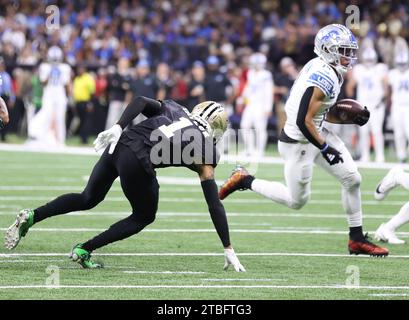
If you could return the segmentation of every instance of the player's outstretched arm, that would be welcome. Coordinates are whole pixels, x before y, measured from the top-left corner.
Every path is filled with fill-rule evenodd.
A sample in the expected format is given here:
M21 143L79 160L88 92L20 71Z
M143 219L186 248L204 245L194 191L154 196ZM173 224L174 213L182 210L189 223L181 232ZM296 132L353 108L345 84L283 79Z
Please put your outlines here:
M8 124L9 120L9 116L6 104L4 100L0 97L0 130L6 125Z
M214 168L210 165L197 165L197 171L200 178L203 191L213 223L221 241L222 241L224 247L225 261L224 269L226 270L231 264L236 272L243 272L247 270L242 266L233 249L230 242L229 231L225 209L218 196L218 190L217 185L214 179Z
M118 122L114 126L109 129L99 133L94 143L94 147L97 152L106 148L109 144L110 146L108 153L112 154L121 136L123 129L137 116L141 113L148 117L150 117L160 113L161 111L161 104L159 101L144 97L145 96L138 96L130 102L122 114Z

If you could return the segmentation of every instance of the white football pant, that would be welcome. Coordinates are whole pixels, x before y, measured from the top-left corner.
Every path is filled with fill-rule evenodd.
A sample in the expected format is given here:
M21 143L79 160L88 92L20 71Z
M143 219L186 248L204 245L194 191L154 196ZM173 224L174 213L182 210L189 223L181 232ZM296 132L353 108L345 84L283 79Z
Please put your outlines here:
M384 162L384 148L383 125L385 114L385 107L382 103L378 108L368 106L370 113L370 118L367 124L363 126L359 127L361 156L360 160L366 162L370 161L370 133L372 133L374 139L375 157L375 162Z
M408 202L403 205L398 213L394 216L385 224L387 228L388 228L393 231L397 230L400 227L408 222L409 222L409 202ZM397 175L396 176L396 183L400 186L401 186L407 190L409 190L409 174L406 172L402 172Z
M42 99L42 106L40 110L32 119L28 127L29 137L33 138L40 142L51 145L57 145L61 146L65 144L66 132L66 128L65 119L67 107L67 97L64 95L57 95L52 92L44 92Z
M409 140L409 107L394 105L392 107L391 115L393 124L395 145L397 158L401 161L404 161L407 157L407 144Z
M293 209L300 209L307 203L310 197L314 163L324 169L341 183L342 187L342 203L347 215L348 223L350 227L357 227L362 225L361 195L360 190L361 176L349 152L342 141L333 133L326 130L321 135L326 138L327 143L342 153L343 162L330 166L323 157L319 149L310 143L303 144L299 143L292 144L279 141L278 146L279 151L285 163L284 170L286 185L278 182L272 182L259 179L255 179L251 186L252 190L276 202Z
M246 155L251 156L256 156L260 157L264 155L266 145L268 136L267 131L267 125L268 119L266 115L262 112L263 108L250 108L246 107L243 112L240 126L243 140L245 148Z

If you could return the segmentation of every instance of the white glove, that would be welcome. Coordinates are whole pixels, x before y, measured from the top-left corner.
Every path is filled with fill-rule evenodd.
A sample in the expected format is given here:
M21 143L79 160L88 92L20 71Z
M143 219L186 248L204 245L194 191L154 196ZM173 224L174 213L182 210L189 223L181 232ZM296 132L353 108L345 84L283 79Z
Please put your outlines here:
M246 271L244 267L241 264L234 251L234 249L224 249L225 259L224 271L225 269L226 271L231 264L234 268L236 272L244 272Z
M110 143L110 147L108 153L111 154L113 153L123 131L120 125L116 124L109 129L99 133L93 144L96 151L97 152L103 149L105 149Z

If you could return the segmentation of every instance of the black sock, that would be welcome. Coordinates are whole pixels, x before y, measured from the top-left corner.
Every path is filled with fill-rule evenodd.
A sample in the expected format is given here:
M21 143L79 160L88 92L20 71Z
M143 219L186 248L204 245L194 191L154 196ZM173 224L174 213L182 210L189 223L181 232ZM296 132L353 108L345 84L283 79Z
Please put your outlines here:
M241 184L242 184L243 187L247 189L251 189L251 185L255 178L254 176L250 175L249 175L245 177L244 178Z
M364 238L362 226L358 226L360 227L350 227L349 230L350 228L349 236L351 240L358 241L362 241Z

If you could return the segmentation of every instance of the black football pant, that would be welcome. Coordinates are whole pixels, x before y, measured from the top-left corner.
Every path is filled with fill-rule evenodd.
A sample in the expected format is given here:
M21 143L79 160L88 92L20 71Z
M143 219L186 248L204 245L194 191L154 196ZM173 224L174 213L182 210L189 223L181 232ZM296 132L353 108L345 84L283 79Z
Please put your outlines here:
M114 153L110 155L107 148L95 166L92 172L87 185L82 193L72 193L63 195L41 207L35 209L34 222L36 223L49 217L75 211L88 210L94 207L103 200L111 187L115 179L119 176L122 189L132 207L132 214L128 217L112 225L109 229L83 244L83 248L87 250L92 251L115 241L124 239L139 232L146 226L154 221L158 203L158 196L159 186L156 178L146 172L133 152L126 146L118 143Z

